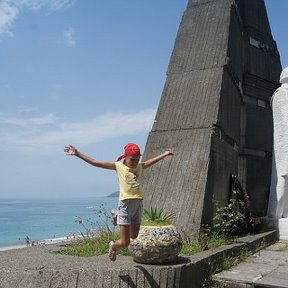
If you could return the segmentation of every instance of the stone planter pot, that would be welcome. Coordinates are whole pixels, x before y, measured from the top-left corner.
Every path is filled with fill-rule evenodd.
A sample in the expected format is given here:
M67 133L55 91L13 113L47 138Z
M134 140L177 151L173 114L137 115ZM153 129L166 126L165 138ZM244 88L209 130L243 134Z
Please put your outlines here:
M141 226L137 239L131 240L130 244L128 248L135 262L146 264L157 264L168 263L176 260L180 252L182 245L182 239L180 234L177 230L175 226L171 225L166 226Z

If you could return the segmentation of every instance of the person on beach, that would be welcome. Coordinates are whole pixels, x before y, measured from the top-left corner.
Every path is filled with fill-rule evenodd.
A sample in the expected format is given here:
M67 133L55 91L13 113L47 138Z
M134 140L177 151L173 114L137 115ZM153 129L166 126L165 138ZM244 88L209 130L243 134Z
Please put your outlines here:
M30 239L27 235L25 238L26 246L29 247L30 245Z
M143 162L139 162L141 154L139 146L133 143L128 143L124 148L124 154L119 157L115 162L99 162L80 152L72 145L65 146L64 150L68 155L75 156L94 166L106 169L115 170L118 176L120 193L119 194L119 200L117 212L117 223L120 227L120 239L114 242L113 241L109 242L109 256L110 260L115 261L116 259L116 251L120 248L127 248L130 243L130 239L136 239L140 230L143 202L143 195L141 191L141 179L142 171L168 156L172 156L174 154L170 151L165 151L164 153Z

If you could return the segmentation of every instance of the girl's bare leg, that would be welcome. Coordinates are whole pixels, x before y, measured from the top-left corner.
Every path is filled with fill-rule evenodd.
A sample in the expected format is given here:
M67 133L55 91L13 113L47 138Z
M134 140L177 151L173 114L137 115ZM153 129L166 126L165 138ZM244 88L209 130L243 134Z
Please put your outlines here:
M137 224L134 223L130 225L120 225L120 239L116 241L115 242L113 246L113 250L116 250L120 248L125 248L129 246L130 242L130 238L135 239L137 238L140 228L140 224L137 223Z
M129 246L130 242L130 225L120 225L120 239L116 241L115 242L112 248L116 251L117 249L121 248L125 248Z
M109 246L109 256L110 260L115 261L116 259L116 253L117 249L122 248L126 248L129 246L130 242L130 238L134 239L137 238L139 232L140 226L140 224L136 224L134 223L130 225L120 225L120 239L114 242L112 241L110 241Z
M139 223L132 223L130 227L131 227L130 230L130 238L135 239L136 239L139 233L140 228L141 224Z

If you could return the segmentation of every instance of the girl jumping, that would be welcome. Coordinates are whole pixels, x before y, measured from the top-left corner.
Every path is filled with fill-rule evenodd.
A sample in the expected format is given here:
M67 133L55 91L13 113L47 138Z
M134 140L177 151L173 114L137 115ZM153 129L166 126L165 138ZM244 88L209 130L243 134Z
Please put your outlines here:
M115 261L116 259L116 251L120 248L126 248L130 243L130 239L136 239L140 230L143 202L143 195L141 189L141 179L142 171L168 156L172 156L174 154L170 151L165 151L164 153L153 158L139 163L140 157L141 155L139 146L133 143L128 143L124 148L124 154L119 157L115 162L99 162L90 157L85 155L77 150L74 146L70 145L66 146L64 150L68 155L75 156L96 167L113 170L115 170L118 176L119 184L119 200L117 212L117 223L120 227L120 239L114 242L112 240L109 244L109 256L110 260Z

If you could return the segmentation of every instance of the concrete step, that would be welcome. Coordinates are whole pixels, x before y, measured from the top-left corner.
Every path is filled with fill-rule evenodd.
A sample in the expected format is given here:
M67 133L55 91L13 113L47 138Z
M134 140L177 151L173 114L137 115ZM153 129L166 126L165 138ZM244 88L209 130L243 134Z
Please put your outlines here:
M257 288L288 288L288 250L281 248L284 247L288 247L288 241L281 241L264 249L249 257L244 261L228 270L219 273L214 275L214 279L218 286L223 287L231 287L238 288L236 287Z

